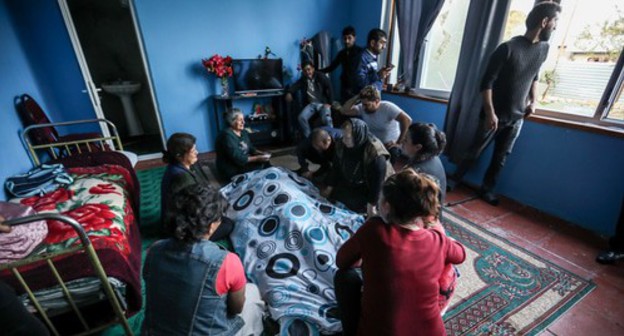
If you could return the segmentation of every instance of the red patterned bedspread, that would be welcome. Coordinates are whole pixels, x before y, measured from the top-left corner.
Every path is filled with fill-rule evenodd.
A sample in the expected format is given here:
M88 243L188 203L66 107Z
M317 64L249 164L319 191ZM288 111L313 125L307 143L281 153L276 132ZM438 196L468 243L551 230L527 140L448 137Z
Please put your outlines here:
M101 165L94 167L77 167L68 169L74 178L74 183L66 188L61 188L45 195L11 200L11 201L31 206L38 212L54 212L69 216L81 224L89 237L107 274L125 282L127 286L128 311L132 314L141 308L141 285L140 281L141 247L138 225L132 205L132 194L137 187L130 173L127 169L117 165ZM70 226L51 219L48 223L49 233L45 240L33 253L42 253L57 252L79 243L77 235ZM54 258L54 263L64 280L67 281L95 274L84 252ZM35 290L52 286L57 284L52 277L48 267L42 263L28 265L20 268L27 281ZM1 277L16 288L22 288L15 281L13 276L5 272Z

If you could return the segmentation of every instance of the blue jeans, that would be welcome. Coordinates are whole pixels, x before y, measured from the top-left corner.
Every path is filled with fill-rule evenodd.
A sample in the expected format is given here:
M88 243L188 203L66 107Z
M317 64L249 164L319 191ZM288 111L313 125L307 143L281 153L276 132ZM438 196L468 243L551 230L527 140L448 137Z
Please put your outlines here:
M315 113L319 112L322 120L323 124L330 127L333 127L333 123L331 117L331 111L330 107L326 107L325 104L319 103L310 103L302 110L298 117L298 121L303 133L306 138L311 134L311 130L309 124L309 120Z

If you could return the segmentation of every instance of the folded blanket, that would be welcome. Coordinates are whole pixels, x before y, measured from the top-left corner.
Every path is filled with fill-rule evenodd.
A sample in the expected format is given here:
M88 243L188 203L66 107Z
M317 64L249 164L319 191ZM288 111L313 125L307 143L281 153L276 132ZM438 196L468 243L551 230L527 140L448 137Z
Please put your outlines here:
M27 256L44 240L48 233L48 228L45 221L38 221L13 227L11 232L0 234L0 264L12 262L23 258ZM15 218L19 218L36 214L35 210L29 206L5 202L0 202L0 214L7 220Z

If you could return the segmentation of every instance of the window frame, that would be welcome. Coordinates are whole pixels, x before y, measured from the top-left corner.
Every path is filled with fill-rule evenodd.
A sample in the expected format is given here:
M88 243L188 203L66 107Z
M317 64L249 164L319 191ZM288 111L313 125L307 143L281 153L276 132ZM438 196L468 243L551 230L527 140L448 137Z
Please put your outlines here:
M555 121L559 120L563 124L588 124L601 127L616 128L615 132L624 134L624 120L610 119L608 116L618 98L624 98L624 46L617 61L614 69L605 88L594 113L592 117L576 115L569 113L540 108L536 108L534 115L537 117L544 117ZM425 62L419 62L415 70L413 86L410 82L409 95L418 98L425 98L429 97L435 100L449 100L452 91L426 89L419 87ZM396 11L392 10L385 14L391 17L385 22L389 22L389 26L393 28L388 36L388 41L386 63L389 64L392 57L392 51L394 47L395 33L398 37L398 26L396 23ZM420 50L418 59L423 60L425 47L428 42L428 38L425 38ZM393 8L395 0L384 0L384 2L390 1ZM470 17L467 17L465 25L469 23ZM400 48L399 50L399 60L400 58ZM462 44L464 40L462 37Z

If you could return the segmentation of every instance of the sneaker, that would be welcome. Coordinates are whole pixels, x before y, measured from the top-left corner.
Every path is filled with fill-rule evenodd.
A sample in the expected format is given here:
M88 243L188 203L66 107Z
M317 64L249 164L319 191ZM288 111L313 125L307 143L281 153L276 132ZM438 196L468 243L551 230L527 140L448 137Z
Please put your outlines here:
M490 191L481 191L480 196L482 199L488 203L493 206L498 206L500 201L498 197L493 193Z
M620 260L624 260L624 251L612 250L607 250L598 254L595 261L601 264L613 264L617 261Z

